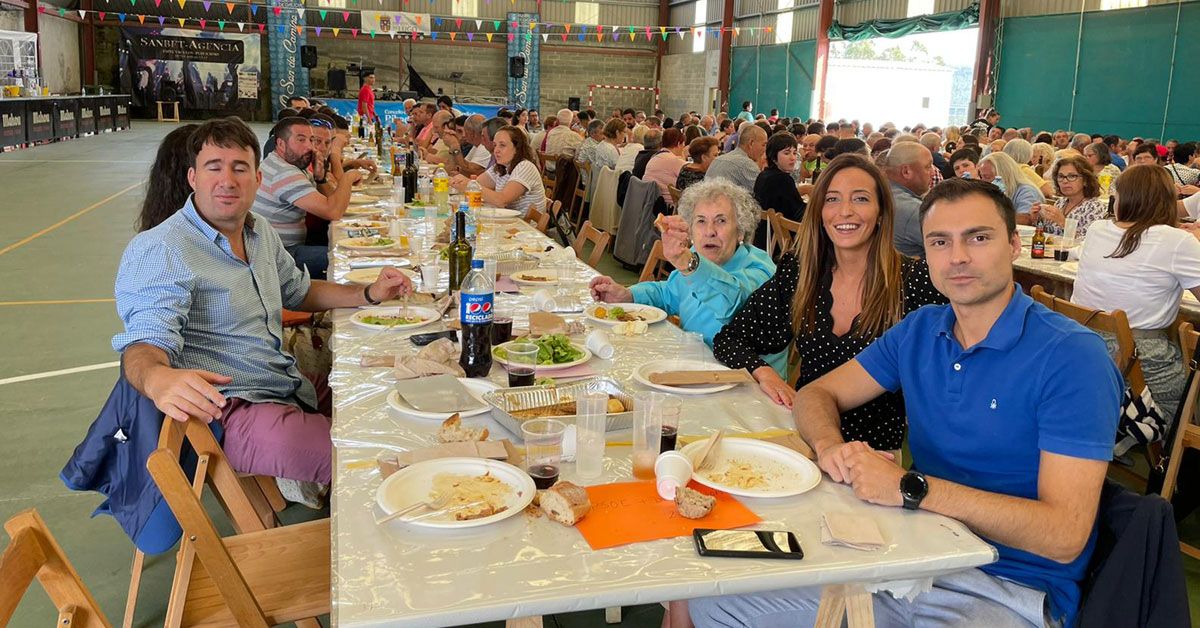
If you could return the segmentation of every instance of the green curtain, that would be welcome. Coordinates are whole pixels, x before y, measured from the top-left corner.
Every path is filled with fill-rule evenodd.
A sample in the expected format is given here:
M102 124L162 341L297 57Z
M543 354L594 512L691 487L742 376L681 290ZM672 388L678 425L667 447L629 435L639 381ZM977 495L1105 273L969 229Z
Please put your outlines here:
M952 12L895 20L874 20L847 27L835 21L830 27L828 33L831 40L860 41L879 37L896 38L916 33L952 31L977 26L979 22L979 8L977 3L957 12Z

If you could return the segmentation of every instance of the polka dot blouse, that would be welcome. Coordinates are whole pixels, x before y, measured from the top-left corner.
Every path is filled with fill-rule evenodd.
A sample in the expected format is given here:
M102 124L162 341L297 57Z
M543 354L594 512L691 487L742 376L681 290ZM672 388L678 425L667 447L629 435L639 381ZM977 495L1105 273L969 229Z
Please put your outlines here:
M768 364L759 356L772 354L786 349L793 340L790 311L798 280L798 260L790 253L781 259L775 275L754 292L734 317L714 338L714 354L719 361L732 368L746 368L751 371ZM831 271L822 276L816 303L815 332L794 338L800 358L800 372L797 387L811 382L853 358L875 339L854 334L857 321L843 337L833 334ZM846 440L862 441L879 450L895 450L901 447L906 428L906 418L902 395L898 392L884 394L862 406L841 414L841 431ZM903 263L904 311L905 315L927 304L943 304L948 302L932 285L925 261L906 258Z

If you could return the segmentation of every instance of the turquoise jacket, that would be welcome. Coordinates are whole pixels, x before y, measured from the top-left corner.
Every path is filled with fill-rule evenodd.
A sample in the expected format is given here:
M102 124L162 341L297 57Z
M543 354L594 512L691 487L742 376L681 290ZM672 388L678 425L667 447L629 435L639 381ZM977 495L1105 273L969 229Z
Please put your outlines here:
M729 260L720 266L701 256L699 268L690 275L685 276L678 270L672 271L666 281L644 282L630 287L634 302L657 307L672 315L679 315L683 330L701 333L705 343L711 348L714 337L733 316L754 291L775 274L776 266L765 251L743 242ZM786 374L786 351L762 358L781 374Z

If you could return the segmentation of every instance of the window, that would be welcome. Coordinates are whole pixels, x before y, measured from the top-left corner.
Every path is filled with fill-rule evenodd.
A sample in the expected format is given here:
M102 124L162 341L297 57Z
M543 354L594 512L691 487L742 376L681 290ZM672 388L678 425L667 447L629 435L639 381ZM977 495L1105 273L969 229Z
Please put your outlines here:
M1109 10L1144 7L1148 6L1148 0L1101 0L1100 9L1103 10Z
M347 4L346 0L318 0L318 7L323 8L333 8L342 9L346 8Z
M454 0L453 7L454 15L461 17L479 17L479 12L478 10L479 0Z
M907 17L917 17L935 13L935 0L908 0L907 9Z
M693 36L692 49L693 53L704 52L706 47L706 40L708 33L704 27L707 22L707 0L698 0L693 5L694 9L693 26L700 27L700 31Z
M599 4L594 2L575 2L575 22L579 24L595 25L599 25Z
M787 11L776 15L775 38L775 44L789 43L792 39L793 21L794 14L791 10L794 6L794 0L777 0L777 9Z

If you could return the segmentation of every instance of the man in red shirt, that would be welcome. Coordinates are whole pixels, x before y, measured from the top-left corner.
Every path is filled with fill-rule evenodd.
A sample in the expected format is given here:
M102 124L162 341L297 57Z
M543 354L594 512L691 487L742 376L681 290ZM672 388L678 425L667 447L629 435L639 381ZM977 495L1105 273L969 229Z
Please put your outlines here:
M358 96L358 104L357 111L362 118L364 123L373 123L376 118L375 105L375 100L373 89L376 77L373 72L364 77L362 86Z

